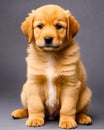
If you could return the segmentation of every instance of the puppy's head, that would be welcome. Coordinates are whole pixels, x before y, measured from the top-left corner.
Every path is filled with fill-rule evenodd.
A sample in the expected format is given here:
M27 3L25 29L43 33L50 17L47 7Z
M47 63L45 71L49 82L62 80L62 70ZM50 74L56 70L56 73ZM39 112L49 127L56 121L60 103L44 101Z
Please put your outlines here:
M28 38L28 42L31 43L36 44L37 47L40 48L44 50L50 51L55 50L59 50L65 47L66 45L71 44L73 38L77 33L79 29L79 25L75 18L74 18L68 10L64 10L64 9L56 5L45 5L47 6L43 6L35 10L32 10L32 11L22 24L21 27L21 28L23 32L27 37Z

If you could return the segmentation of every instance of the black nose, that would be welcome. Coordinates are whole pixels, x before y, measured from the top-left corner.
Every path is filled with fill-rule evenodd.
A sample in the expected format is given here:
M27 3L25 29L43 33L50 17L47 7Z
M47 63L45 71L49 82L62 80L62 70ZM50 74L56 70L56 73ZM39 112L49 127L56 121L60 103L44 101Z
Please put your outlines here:
M52 44L53 38L51 37L45 37L44 40L46 44Z

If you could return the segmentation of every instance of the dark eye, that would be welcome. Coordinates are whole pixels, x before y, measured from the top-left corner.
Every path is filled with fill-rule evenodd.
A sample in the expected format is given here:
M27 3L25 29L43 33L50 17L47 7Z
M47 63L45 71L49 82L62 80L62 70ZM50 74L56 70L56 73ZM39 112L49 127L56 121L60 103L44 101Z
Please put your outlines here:
M63 26L59 24L57 24L55 25L56 29L61 30L59 29L63 28Z
M40 29L42 29L44 25L43 24L39 24L37 27Z

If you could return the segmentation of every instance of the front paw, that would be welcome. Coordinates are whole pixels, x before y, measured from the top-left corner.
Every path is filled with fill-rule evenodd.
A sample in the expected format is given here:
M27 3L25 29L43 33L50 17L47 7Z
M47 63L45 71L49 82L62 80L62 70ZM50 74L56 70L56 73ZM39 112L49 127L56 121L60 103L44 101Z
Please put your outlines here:
M44 125L44 119L39 119L41 118L37 119L39 118L29 118L26 122L26 126L32 127L36 127Z
M67 119L63 118L65 119L60 119L59 126L61 128L68 128L69 129L78 127L77 126L77 124L75 120L74 119L66 118Z

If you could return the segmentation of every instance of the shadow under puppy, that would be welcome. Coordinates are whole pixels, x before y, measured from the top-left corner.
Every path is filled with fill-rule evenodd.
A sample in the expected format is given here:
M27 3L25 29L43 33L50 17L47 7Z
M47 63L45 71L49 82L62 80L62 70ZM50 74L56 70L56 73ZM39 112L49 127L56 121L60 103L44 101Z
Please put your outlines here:
M50 119L52 119L59 114L59 127L64 128L73 128L77 127L77 123L82 124L91 124L92 120L87 114L87 111L91 96L91 90L87 87L86 82L86 73L82 62L80 58L80 52L78 44L74 41L74 37L77 33L79 29L79 23L69 11L62 8L56 5L46 5L32 11L22 24L21 28L23 32L28 39L29 45L28 50L27 48L28 55L26 59L27 65L27 80L23 87L21 94L21 99L24 109L19 109L12 112L12 117L17 118L22 118L29 117L25 124L28 126L40 126L44 125L44 120L46 115Z

